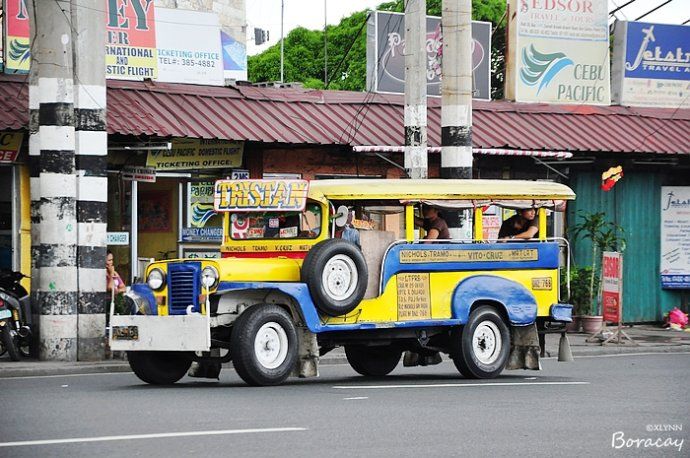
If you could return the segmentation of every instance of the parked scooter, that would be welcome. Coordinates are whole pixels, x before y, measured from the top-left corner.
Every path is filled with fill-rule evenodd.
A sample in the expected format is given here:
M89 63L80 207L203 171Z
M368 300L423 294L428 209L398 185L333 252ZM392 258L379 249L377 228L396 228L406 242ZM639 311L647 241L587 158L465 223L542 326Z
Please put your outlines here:
M10 270L0 269L0 356L7 351L12 361L18 361L21 356L29 357L30 353L31 321L30 299L27 290L19 283L26 276L20 272L15 272Z

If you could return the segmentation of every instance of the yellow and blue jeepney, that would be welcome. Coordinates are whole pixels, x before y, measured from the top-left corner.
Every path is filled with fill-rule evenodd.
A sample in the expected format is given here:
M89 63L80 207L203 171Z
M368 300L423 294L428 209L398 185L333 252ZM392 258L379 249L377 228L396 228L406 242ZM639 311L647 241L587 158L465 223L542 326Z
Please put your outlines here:
M571 318L571 305L560 303L559 278L565 240L547 236L547 216L576 196L566 185L549 182L494 180L422 180L352 179L315 181L289 180L219 180L215 185L215 210L224 213L224 235L221 260L182 259L154 262L146 269L146 283L133 285L130 297L133 315L111 315L110 348L127 351L130 364L138 378L153 384L174 383L190 371L190 375L217 377L222 363L232 361L240 377L251 385L279 384L292 374L303 376L318 375L318 356L342 346L351 365L359 374L381 376L391 373L405 353L404 365L426 365L440 361L439 353L448 353L463 376L474 378L494 378L505 368L538 368L537 329L561 330ZM501 212L524 208L538 209L538 233L534 239L518 242L486 239L483 212L494 205ZM463 216L472 232L449 240L425 240L415 221L424 205Z

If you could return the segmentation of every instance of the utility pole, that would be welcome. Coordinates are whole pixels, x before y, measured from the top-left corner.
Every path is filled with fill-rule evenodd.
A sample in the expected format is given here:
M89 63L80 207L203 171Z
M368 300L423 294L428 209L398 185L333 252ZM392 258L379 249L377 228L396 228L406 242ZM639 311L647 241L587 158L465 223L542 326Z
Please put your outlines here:
M441 177L452 179L472 179L472 138L471 134L472 118L472 67L471 0L443 0L442 5L443 52L442 69L441 152ZM452 238L463 238L460 213L448 211L444 215Z
M324 0L324 82L326 87L328 84L328 60L327 37L327 0Z
M280 52L280 84L284 83L284 0L281 0L281 29Z
M441 177L446 178L472 178L472 67L471 0L443 0L442 7L443 49L442 74L442 101L441 122L442 134Z
M427 110L426 45L426 0L407 0L405 10L405 104L404 113L405 135L405 147L404 166L410 178L417 179L427 178Z
M90 360L101 360L105 357L104 336L107 308L110 296L106 291L105 263L107 246L107 151L105 57L106 35L103 30L107 14L99 8L84 8L78 0L71 0L71 12L74 65L75 160L77 187L77 249L78 291L77 295L78 329L77 359L81 361ZM137 262L133 258L132 265Z
M55 2L29 2L33 42L30 82L29 107L31 112L29 157L31 181L32 251L32 301L38 313L38 356L45 360L98 360L104 357L105 306L107 302L105 266L106 248L107 184L106 167L107 142L105 104L106 99L104 54L105 46L105 13L97 9L84 8L75 0Z
M39 280L33 279L31 287L34 303L39 309L39 356L42 360L77 360L78 310L77 227L77 183L75 169L74 95L72 34L69 19L71 12L70 2L36 2L33 17L32 73L29 103L32 118L37 117L37 131L30 133L30 147L32 207L32 257L36 258L35 265Z

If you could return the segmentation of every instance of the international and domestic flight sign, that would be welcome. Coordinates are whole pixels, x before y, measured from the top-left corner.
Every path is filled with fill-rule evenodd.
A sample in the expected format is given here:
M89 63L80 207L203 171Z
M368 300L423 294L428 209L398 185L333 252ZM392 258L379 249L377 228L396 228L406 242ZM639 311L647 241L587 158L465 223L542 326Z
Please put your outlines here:
M305 209L308 190L308 181L302 180L255 180L216 180L214 191L214 209L218 212L227 212L290 211L301 211Z

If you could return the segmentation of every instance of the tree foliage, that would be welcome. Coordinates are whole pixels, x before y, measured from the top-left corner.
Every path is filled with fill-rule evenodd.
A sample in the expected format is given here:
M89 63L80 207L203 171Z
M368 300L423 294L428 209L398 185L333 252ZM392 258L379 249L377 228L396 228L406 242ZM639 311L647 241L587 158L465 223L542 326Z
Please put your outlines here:
M366 23L368 16L368 11L360 11L342 19L339 24L327 27L328 55L329 89L364 91L366 86ZM284 50L284 80L290 82L302 82L305 87L320 89L325 88L324 75L324 40L323 31L310 31L304 28L296 28L285 37ZM492 22L494 28L503 20L498 30L494 32L492 39L492 85L494 98L502 98L502 89L505 43L505 0L473 0L473 19ZM259 54L248 58L248 72L250 81L255 82L280 80L280 44L278 43ZM404 12L403 1L393 1L380 4L377 10ZM441 16L442 0L427 0L427 15Z

